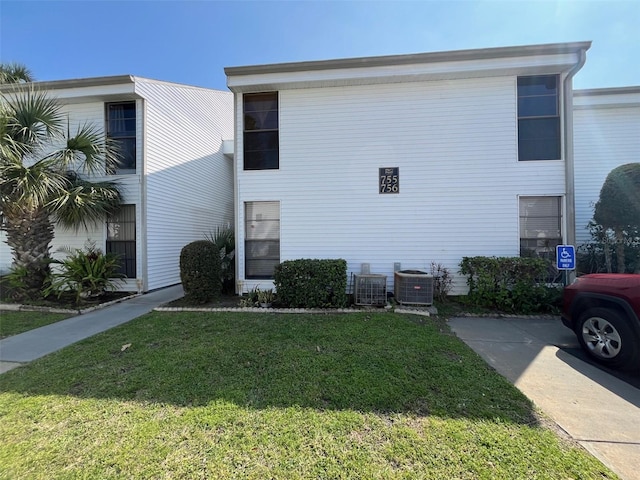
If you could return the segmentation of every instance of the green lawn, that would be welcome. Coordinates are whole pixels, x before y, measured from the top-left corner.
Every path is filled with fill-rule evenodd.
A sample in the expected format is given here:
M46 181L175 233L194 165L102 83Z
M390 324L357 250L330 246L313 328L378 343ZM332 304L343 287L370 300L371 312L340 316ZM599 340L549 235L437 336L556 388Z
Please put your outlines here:
M70 314L53 313L43 312L9 311L0 311L0 338L3 338L14 335L59 321L69 317Z
M287 315L247 313L153 313L0 376L0 479L110 478L313 479L543 479L599 479L616 477L590 455L538 424L530 402L452 334L441 320L383 312L336 315Z

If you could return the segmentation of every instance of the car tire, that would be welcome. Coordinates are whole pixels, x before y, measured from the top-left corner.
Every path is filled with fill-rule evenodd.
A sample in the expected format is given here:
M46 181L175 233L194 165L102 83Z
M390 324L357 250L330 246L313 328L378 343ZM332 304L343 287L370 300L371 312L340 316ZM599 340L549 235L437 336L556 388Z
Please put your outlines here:
M576 326L576 335L583 349L594 359L604 365L625 370L637 368L640 354L640 344L636 333L624 318L623 314L614 309L597 307L585 310L579 317Z

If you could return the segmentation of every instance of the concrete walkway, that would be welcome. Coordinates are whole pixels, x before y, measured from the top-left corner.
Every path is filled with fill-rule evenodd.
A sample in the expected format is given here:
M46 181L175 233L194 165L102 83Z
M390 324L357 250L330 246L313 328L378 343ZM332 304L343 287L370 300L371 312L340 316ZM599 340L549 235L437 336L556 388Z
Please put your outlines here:
M0 374L4 372L63 348L84 339L134 319L153 310L155 307L183 296L183 290L181 284L148 293L104 308L80 315L0 340Z
M454 332L494 368L518 388L576 441L625 480L640 480L640 390L600 369L570 354L565 350L579 347L576 337L556 319L462 317L449 319L449 324Z

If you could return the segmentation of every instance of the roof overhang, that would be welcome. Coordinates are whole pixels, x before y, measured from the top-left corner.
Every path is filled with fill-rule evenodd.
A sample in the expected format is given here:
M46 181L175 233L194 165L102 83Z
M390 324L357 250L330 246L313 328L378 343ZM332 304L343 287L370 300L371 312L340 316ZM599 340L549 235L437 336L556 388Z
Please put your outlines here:
M0 86L0 93L7 94L33 89L50 92L52 96L67 103L83 103L95 101L126 100L134 100L141 97L135 93L135 77L128 75L97 77L87 78L37 82Z
M640 86L630 86L628 87L606 88L597 89L579 90L574 91L574 109L579 110L583 109L604 108L615 108L636 107L640 107Z
M512 74L562 73L577 65L583 52L590 48L591 42L576 42L541 45L481 49L346 59L233 67L225 68L228 87L235 92L355 85L479 77Z

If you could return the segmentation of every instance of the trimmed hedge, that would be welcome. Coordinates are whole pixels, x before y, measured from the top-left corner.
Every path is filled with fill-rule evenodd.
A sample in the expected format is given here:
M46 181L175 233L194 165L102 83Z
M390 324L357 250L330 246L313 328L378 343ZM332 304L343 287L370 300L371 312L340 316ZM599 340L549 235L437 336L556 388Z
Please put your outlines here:
M497 309L501 311L512 313L531 313L547 311L553 311L559 301L560 289L546 286L544 282L548 266L545 260L539 258L517 257L480 257L464 257L460 264L460 273L468 276L467 281L469 288L468 298L470 302L478 306Z
M181 250L180 259L180 274L183 287L185 293L185 297L195 303L203 304L211 301L219 297L222 288L221 277L221 265L220 252L213 242L206 240L200 240L189 243Z
M285 307L298 308L338 308L347 306L346 288L347 284L347 261L342 259L299 259L281 262L275 269L274 282L277 292L278 303Z

